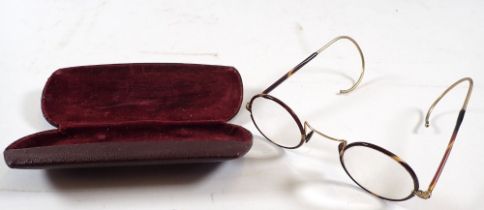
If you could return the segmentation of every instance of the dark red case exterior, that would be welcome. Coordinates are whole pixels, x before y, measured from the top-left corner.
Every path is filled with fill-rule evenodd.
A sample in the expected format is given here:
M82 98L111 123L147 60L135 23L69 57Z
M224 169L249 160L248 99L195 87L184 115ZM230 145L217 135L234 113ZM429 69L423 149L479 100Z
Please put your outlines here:
M55 71L48 80L42 93L42 110L46 119L58 129L36 133L17 140L6 148L4 155L7 166L14 168L61 168L130 165L179 163L191 163L221 161L241 157L252 147L252 136L250 132L239 126L227 123L239 110L242 102L243 90L241 77L234 67L191 64L147 64L121 64L86 66L66 68Z

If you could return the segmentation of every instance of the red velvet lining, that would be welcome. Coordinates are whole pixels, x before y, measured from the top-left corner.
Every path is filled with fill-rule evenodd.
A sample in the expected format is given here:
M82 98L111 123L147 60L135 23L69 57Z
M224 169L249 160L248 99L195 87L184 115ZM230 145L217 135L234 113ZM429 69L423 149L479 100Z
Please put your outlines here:
M90 167L129 165L217 162L239 157L247 153L252 146L251 133L239 126L223 123L206 123L182 125L178 124L143 123L130 123L123 125L117 125L71 128L60 130L53 130L42 132L25 137L11 144L4 152L6 162L10 167L19 168L57 168Z
M42 99L42 109L45 117L51 124L62 127L89 124L100 124L147 120L162 121L204 121L209 120L228 121L238 112L242 99L242 84L240 76L233 67L190 64L114 64L110 65L84 66L61 69L53 73L45 86Z
M61 69L53 73L44 87L42 99L42 110L46 119L59 128L30 135L20 139L8 146L4 152L5 160L10 167L25 168L81 167L135 164L220 161L241 156L248 152L252 144L252 134L242 127L226 123L239 111L242 100L242 81L236 69L232 67L189 64L113 64L111 65L83 66Z
M249 142L246 140L251 139L251 134L246 130L239 126L221 122L205 123L178 123L170 124L155 122L144 122L140 123L131 123L116 125L112 125L85 127L74 127L61 130L58 129L41 132L27 136L11 144L7 149L16 149L49 146L76 144L115 142L157 141L195 141L199 140L214 141L232 141Z

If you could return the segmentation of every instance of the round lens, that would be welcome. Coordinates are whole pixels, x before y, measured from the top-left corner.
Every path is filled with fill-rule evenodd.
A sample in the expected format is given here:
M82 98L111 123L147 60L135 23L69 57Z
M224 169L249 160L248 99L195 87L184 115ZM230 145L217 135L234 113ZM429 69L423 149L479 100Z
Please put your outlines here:
M393 200L404 200L412 196L416 187L416 183L412 175L411 169L406 167L400 162L398 157L391 154L387 154L375 148L379 148L380 147L364 143L366 144L354 145L349 144L346 148L342 157L342 163L346 171L357 184L371 193L386 199Z
M288 148L293 148L301 145L302 133L297 123L288 110L287 110L280 104L273 100L262 97L257 97L252 101L251 108L252 119L259 130L263 135L271 141L281 146Z

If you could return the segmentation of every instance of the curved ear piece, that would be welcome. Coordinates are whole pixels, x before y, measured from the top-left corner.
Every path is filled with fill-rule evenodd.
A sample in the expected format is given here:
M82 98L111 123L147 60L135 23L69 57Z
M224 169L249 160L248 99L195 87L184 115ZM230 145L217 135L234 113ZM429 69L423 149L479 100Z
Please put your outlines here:
M455 141L462 122L464 118L465 113L473 88L473 81L470 77L465 77L455 82L451 85L433 102L428 111L425 120L425 126L429 127L430 123L429 119L432 112L435 107L445 95L458 85L466 81L469 83L467 93L460 111L451 137L446 150L442 159L433 178L426 191L418 190L416 193L417 196L421 198L426 199L430 198L432 192L436 185L446 163Z
M262 93L267 94L277 87L294 74L300 69L316 57L322 52L331 46L338 41L345 39L351 42L356 48L359 54L361 62L361 72L354 85L347 89L340 90L338 94L345 94L353 91L359 85L363 78L365 71L365 61L363 53L358 43L352 38L348 36L338 36L329 41L315 52L310 55L297 65L294 67L275 82L263 91Z

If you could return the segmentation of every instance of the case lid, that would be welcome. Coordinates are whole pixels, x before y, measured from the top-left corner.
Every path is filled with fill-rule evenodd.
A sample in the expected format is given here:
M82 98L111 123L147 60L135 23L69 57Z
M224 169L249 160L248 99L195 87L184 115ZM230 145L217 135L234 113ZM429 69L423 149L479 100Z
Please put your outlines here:
M187 64L147 63L143 64L119 64L84 66L59 69L50 76L44 88L42 98L42 110L47 120L54 126L65 127L80 125L107 124L114 124L137 121L157 121L170 122L193 121L229 121L238 111L242 101L243 88L240 76L235 68L226 66Z

